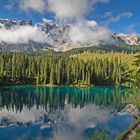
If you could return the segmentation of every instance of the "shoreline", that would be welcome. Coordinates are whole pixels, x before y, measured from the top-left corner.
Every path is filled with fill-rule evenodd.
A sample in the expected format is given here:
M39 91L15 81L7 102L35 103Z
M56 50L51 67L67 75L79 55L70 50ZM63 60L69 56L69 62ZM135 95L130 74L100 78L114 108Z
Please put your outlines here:
M6 87L19 86L30 86L43 87L53 88L56 87L71 87L84 88L98 87L122 87L131 88L129 86L121 85L120 86L116 85L49 85L51 84L42 85L30 84L32 85L28 84L17 84L13 85L0 85L0 87Z
M120 136L118 136L118 138L116 138L116 140L130 140L135 137L136 133L135 133L137 128L139 128L139 125L140 125L140 118L137 118L137 119L135 123L134 123L124 132L122 134L120 134ZM135 133L135 134L134 133Z
M133 115L133 116L136 120L136 122L135 122L125 131L120 134L116 139L117 140L133 140L131 139L135 138L136 134L136 131L139 127L140 129L140 114L136 115Z
M47 84L45 85L36 85L34 86L45 87L62 87L66 86L71 87L79 87L83 88L88 87L86 88L90 87L94 87L94 85L53 85Z

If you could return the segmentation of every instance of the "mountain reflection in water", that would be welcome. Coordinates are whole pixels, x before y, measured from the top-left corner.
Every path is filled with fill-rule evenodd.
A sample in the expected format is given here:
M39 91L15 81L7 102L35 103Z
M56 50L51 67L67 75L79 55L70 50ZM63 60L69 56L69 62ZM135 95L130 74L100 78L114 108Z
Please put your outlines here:
M115 127L113 120L113 112L117 111L118 107L123 104L128 95L126 92L129 89L122 87L95 87L87 88L65 87L60 87L50 88L46 87L24 86L17 87L1 87L0 90L0 139L8 140L10 134L13 140L20 139L20 140L24 139L39 140L45 139L56 140L75 140L79 139L82 140L86 139L86 136L90 134L88 130L93 130L94 128L98 128L103 129L104 125L110 130L112 131L110 127L114 127L114 134L113 132L112 137L113 137L121 131L126 129L131 123L135 121L133 117L129 115L127 117L127 122L124 121L123 127L117 126ZM124 120L121 117L115 118L117 122L117 119ZM124 115L125 120L126 120L126 116Z

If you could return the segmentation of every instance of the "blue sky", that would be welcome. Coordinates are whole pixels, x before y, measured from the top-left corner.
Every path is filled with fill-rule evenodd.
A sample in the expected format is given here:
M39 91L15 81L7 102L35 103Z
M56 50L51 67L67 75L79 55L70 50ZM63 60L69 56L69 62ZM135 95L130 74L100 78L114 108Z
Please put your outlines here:
M98 3L92 7L92 8L88 14L86 14L86 19L90 20L94 20L99 24L103 26L107 26L107 27L115 32L120 33L131 33L135 32L136 33L140 33L140 0L96 0L99 1L108 1L106 2ZM0 0L0 18L19 19L29 19L33 20L34 23L38 23L42 21L43 18L47 18L52 19L54 18L54 14L53 14L47 10L46 11L47 7L43 6L39 7L34 4L32 6L34 7L30 9L30 7L21 6L21 1L25 4L24 2L27 1L38 1L39 3L37 4L41 4L39 1L45 1L47 4L47 0ZM42 8L42 11L38 10L37 8Z

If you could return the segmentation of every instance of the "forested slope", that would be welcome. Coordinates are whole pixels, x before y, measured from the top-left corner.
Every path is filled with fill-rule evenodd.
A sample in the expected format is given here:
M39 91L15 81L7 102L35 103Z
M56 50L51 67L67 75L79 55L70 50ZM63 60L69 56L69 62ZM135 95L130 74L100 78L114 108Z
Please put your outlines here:
M93 85L122 85L126 84L129 85L133 82L132 77L135 78L132 74L133 69L130 69L128 65L123 61L122 62L122 58L116 55L115 57L107 57L103 58L97 57L94 59L88 59L85 61L84 59L73 57L67 57L62 55L55 55L51 53L49 54L35 55L19 53L11 53L1 52L0 55L0 85L26 84L39 85L88 85L86 86Z

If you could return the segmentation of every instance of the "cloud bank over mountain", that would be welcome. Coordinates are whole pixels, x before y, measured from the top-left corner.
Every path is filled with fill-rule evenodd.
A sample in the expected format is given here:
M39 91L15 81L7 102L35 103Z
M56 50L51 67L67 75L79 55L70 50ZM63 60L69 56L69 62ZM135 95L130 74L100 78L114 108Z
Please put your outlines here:
M112 36L112 32L108 29L103 27L98 26L97 24L93 25L92 26L88 24L85 22L83 23L77 23L77 24L72 26L69 34L71 39L73 42L74 43L79 44L77 43L86 44L95 45L95 46L100 44L102 44L100 43L105 44L110 42L111 43Z
M97 23L96 21L92 20L90 21L85 19L86 14L91 11L95 4L100 3L106 3L110 1L108 0L70 0L72 1L66 0L59 0L51 1L53 0L48 0L48 9L55 14L56 19L58 19L62 24L64 20L65 21L72 19L75 21L71 24L71 28L69 34L69 35L73 43L89 44L98 45L102 42L102 43L106 43L110 42L111 38L111 34L112 34L110 30L105 28L106 27L100 27Z
M0 43L4 42L13 44L18 43L29 43L29 41L32 41L42 43L46 42L46 36L45 32L41 31L37 26L32 26L26 25L28 26L18 26L11 29L0 28Z
M70 42L75 44L84 46L88 44L95 45L110 43L111 42L111 38L112 32L108 29L104 27L99 26L97 22L94 20L88 20L86 19L86 15L94 8L96 4L101 3L106 3L110 1L108 0L54 0L56 1L50 0L35 0L37 1L29 0L21 0L19 3L19 7L20 7L22 11L28 12L31 10L41 13L46 12L46 9L54 14L56 24L57 22L59 26L54 28L53 33L45 32L40 28L36 26L28 25L30 26L14 26L11 28L6 29L4 28L0 28L0 43L4 42L9 43L27 43L31 41L39 43L47 43L51 45L51 47L54 43L54 47L61 45L62 45L62 42L67 42L67 40ZM47 26L49 26L48 23L49 23L51 27L51 23L47 21ZM66 30L61 26L65 26L65 28L69 28ZM65 39L61 40L60 42L60 37ZM59 31L63 32L60 34ZM58 41L55 43L56 39ZM44 28L48 28L50 27L46 27ZM72 22L67 22L70 21ZM50 36L51 33L51 38Z
M0 48L2 51L4 47L8 48L11 44L17 47L12 46L15 50L23 44L21 51L25 48L43 48L52 47L57 50L61 50L63 51L78 47L83 47L96 46L110 44L114 43L115 38L111 37L115 34L106 26L111 23L115 23L119 21L123 18L131 18L134 14L128 11L116 16L114 16L112 12L107 12L103 15L105 19L103 23L95 21L93 17L92 18L86 18L91 12L94 16L94 11L97 4L102 3L109 3L111 0L35 0L37 1L31 0L22 0L18 2L17 1L19 9L23 12L23 11L27 14L33 11L40 14L40 15L44 15L44 13L51 13L54 19L43 18L43 23L35 24L26 24L26 21L3 20L2 18L0 21ZM130 27L133 28L134 26ZM17 45L20 44L20 46ZM11 5L10 8L11 10Z

